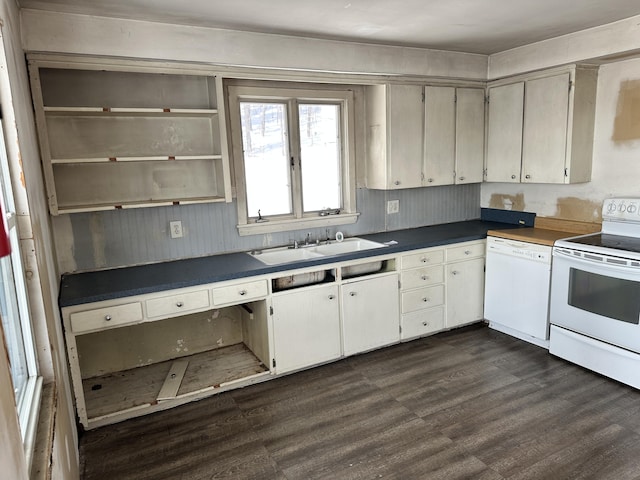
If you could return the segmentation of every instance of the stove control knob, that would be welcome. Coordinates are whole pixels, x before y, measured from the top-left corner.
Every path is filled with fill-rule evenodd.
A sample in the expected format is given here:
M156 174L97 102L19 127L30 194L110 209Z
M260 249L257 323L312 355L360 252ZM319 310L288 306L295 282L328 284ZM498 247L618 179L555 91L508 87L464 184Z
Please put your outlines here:
M637 207L636 204L630 204L627 208L627 212L632 214L636 212L637 211Z
M618 208L619 212L623 213L624 212L626 211L626 204L625 206L623 202L622 204L620 204Z
M615 203L613 201L609 203L607 207L607 213L611 213L615 212L617 208Z

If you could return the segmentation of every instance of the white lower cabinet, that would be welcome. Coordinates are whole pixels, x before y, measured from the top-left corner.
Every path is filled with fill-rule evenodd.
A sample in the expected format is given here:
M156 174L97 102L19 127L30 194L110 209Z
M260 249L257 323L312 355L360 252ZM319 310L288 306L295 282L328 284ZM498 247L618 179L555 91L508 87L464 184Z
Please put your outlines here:
M273 328L275 368L276 373L283 373L336 359L341 356L341 344L338 289L336 284L305 288L274 294L272 298L273 318Z
M484 252L484 240L479 242L470 242L462 246L447 248L446 280L447 284L446 303L446 327L449 328L474 322L483 319L483 314L485 265Z
M342 284L343 351L345 356L351 355L394 343L399 341L399 313L398 274L392 274L360 280L350 281Z

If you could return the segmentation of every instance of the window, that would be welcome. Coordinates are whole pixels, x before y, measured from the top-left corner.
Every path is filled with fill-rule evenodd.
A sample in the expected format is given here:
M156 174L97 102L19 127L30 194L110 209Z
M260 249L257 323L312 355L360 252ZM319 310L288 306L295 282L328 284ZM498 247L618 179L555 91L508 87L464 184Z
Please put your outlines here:
M16 217L4 140L4 133L0 121L0 185L2 189L2 211L4 215L5 228L8 233L12 254L0 258L0 313L2 320L2 329L8 353L12 380L22 436L28 460L30 460L39 405L42 379L38 376L38 369L26 294L26 289L16 223Z
M299 88L287 88L241 85L229 86L229 102L238 205L239 230L242 235L310 227L352 223L356 222L354 185L353 96L349 89L338 90Z

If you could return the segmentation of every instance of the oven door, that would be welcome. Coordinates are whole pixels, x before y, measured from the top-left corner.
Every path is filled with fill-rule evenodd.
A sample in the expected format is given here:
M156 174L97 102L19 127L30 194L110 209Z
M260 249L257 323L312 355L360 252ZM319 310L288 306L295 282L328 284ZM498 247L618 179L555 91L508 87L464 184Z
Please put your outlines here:
M550 323L635 352L640 352L640 268L618 258L599 255L589 255L593 260L572 254L569 250L555 248L553 252L551 297L550 302Z

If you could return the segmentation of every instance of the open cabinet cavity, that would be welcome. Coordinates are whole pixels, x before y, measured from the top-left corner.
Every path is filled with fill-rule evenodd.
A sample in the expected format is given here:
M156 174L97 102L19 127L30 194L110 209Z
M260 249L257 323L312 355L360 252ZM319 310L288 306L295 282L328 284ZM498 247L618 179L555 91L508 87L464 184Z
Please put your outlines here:
M255 302L215 309L162 320L115 328L75 336L83 399L78 398L78 413L84 426L90 428L170 407L219 392L270 373L266 302L262 300Z

